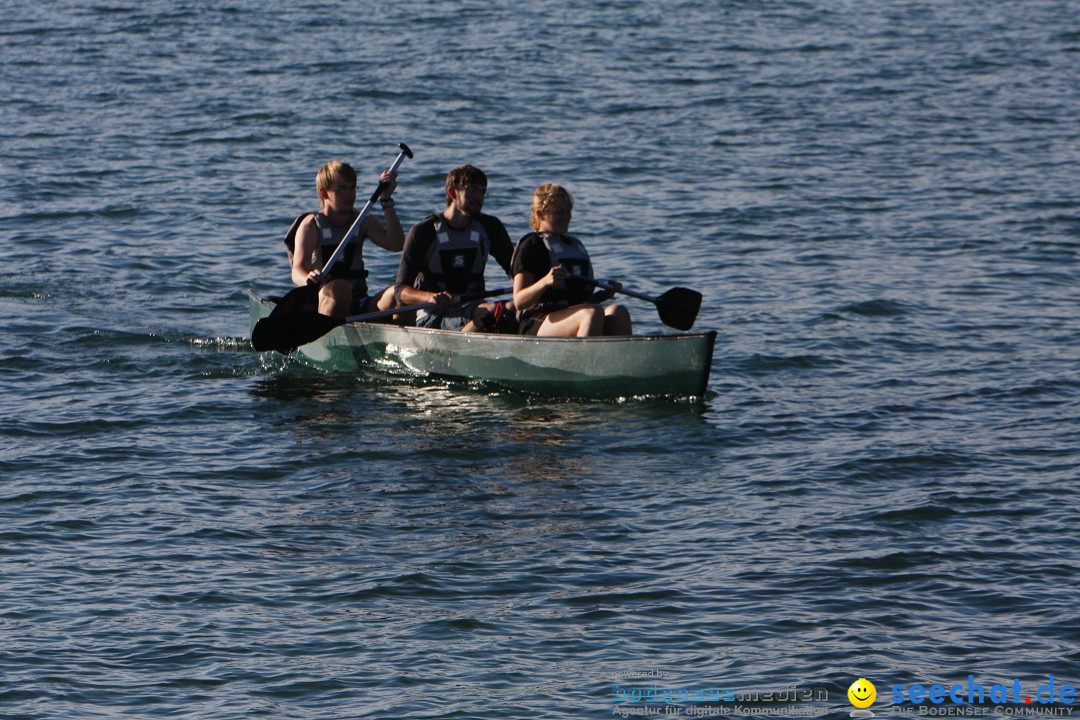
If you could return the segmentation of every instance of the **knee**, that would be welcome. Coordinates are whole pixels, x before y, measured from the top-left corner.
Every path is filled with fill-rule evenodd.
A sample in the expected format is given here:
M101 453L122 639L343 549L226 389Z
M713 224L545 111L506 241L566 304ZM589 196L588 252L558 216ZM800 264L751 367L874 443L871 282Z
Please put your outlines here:
M389 287L378 295L376 301L376 306L378 310L389 310L401 306L394 287Z
M629 312L623 305L613 305L606 307L605 312L604 332L608 335L628 335L632 334L632 325Z
M347 306L351 301L351 287L347 281L338 279L331 281L324 286L322 292L336 303L340 303Z
M583 323L593 329L601 327L604 319L604 312L599 306L591 306L583 310Z
M324 285L319 291L319 310L321 314L338 317L344 317L350 308L352 292L349 283L343 280L334 280Z

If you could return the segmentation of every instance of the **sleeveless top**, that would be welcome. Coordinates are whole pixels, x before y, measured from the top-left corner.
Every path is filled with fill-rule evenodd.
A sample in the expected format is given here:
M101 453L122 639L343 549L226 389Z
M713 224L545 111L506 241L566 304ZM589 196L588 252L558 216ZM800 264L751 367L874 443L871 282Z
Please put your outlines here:
M295 235L300 225L308 215L313 215L317 227L318 241L315 252L311 260L315 268L321 269L339 245L359 213L354 213L348 224L340 227L332 225L327 217L321 213L304 213L295 219L284 240L291 265L295 246ZM368 275L364 265L362 254L363 235L352 240L335 263L329 274L331 279L343 279L349 281L354 298L366 297L367 293L366 279ZM363 229L358 229L357 234L361 233Z

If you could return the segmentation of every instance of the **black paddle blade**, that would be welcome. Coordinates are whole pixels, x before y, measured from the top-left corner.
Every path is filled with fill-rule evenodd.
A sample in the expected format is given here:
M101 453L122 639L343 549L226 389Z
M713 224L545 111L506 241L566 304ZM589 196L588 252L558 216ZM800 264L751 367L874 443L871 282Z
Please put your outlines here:
M318 339L334 328L344 323L344 318L334 318L322 315L314 310L318 291L318 286L305 286L296 288L285 295L268 316L258 321L252 331L252 345L255 350L261 352L271 350L287 353L300 346Z
M661 321L667 325L686 332L692 328L701 305L703 297L699 292L686 288L677 287L669 290L657 297L655 302Z
M304 311L275 317L271 315L258 321L253 329L251 341L254 349L260 352L271 350L283 353L288 353L300 346L314 341L325 335L334 328L344 324L344 318L336 318L309 311Z

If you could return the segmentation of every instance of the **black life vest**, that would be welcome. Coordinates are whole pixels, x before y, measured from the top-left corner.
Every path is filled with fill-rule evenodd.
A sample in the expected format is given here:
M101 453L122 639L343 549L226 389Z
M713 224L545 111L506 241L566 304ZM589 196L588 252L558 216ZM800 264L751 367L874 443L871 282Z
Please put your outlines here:
M311 260L312 266L320 270L339 245L359 213L354 213L348 224L344 226L333 226L325 215L318 213L303 213L294 220L284 239L290 264L291 265L295 248L295 235L300 225L309 215L313 215L317 228L319 239L315 252ZM364 265L362 254L363 234L352 240L331 269L329 274L332 279L344 279L350 282L354 298L367 296L366 279L368 275ZM362 229L358 229L357 234L362 233Z
M423 272L424 280L432 282L442 291L464 293L481 291L484 287L484 273L490 251L491 241L485 226L473 217L464 229L454 229L442 216L433 216L434 240L425 258Z
M564 266L568 272L564 288L547 288L540 302L522 311L521 316L526 317L543 314L574 305L588 302L593 290L592 286L582 282L583 279L594 280L591 261L587 252L580 240L573 236L547 233L532 233L522 238L521 243L538 239L542 241L550 256L550 267Z

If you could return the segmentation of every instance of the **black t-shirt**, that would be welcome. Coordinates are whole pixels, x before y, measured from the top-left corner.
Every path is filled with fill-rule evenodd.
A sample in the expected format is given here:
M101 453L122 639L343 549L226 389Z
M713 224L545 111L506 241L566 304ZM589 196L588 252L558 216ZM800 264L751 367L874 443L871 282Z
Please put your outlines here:
M552 267L552 259L541 234L531 233L520 240L515 250L511 265L512 276L522 272L529 272L535 282L546 276ZM579 281L572 274L567 276L564 288L547 288L538 303L527 312L549 312L556 308L588 302L592 296L593 288ZM587 274L583 268L581 274Z
M430 272L427 266L428 255L436 241L435 222L446 222L440 214L432 214L411 228L407 234L395 284L412 286L425 291L436 292L441 289L434 278L429 277ZM489 240L488 253L509 275L514 248L505 227L498 218L480 213L473 219L482 226ZM481 290L483 285L483 277L476 279L480 287L470 287L468 278L447 276L442 279L448 284L447 291L456 294Z

